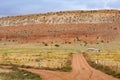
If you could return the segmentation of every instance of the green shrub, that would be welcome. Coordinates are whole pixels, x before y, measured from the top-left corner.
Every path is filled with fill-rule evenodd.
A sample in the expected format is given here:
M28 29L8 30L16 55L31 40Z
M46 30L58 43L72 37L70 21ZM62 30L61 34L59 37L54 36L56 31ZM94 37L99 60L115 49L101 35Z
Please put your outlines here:
M56 47L59 47L61 45L55 44Z
M44 45L47 46L49 45L45 43Z
M14 67L10 69L14 70L12 71L14 72L6 73L0 73L0 77L2 77L2 80L42 80L39 75L34 74L23 70L20 70L15 67Z

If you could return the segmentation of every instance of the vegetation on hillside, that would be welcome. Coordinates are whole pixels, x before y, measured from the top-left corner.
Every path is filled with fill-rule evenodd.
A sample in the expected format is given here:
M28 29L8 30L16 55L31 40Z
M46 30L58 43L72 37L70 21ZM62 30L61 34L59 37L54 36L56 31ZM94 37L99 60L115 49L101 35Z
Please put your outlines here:
M48 24L66 24L81 23L101 23L112 22L116 20L119 16L119 13L120 11L114 10L92 10L90 11L66 11L54 12L43 14L35 14L31 15L19 16L9 17L9 16L4 18L0 18L0 26L13 26L20 25L35 24L42 24L40 23L45 24L43 23Z

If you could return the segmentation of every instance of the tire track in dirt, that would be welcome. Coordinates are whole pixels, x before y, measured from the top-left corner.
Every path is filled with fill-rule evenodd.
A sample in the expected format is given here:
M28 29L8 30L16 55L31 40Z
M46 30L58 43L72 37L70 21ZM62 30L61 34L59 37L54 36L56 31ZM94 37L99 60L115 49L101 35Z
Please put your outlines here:
M120 80L120 79L115 78L100 71L95 69L90 66L89 65L83 55L84 54L73 54L72 65L72 71L70 72L62 72L54 71L44 70L34 69L30 69L20 68L30 72L40 75L43 79L44 80Z
M72 77L77 80L78 80L79 78L83 80L87 77L83 77L83 72L84 74L83 69L84 69L83 66L85 65L81 64L81 59L79 58L79 54L77 54L73 55L73 56L75 60L73 60L73 63L76 63L72 65L73 71L72 70L71 75L74 75ZM76 69L78 70L75 70Z
M84 54L80 54L80 59L81 57L82 62L85 66L85 67L91 71L92 73L92 75L91 75L89 80L120 80L118 79L117 79L102 72L91 67L87 62L83 55ZM86 73L87 73L87 72L86 71Z
M91 80L92 77L94 72L93 71L92 69L86 61L82 54L78 55L81 57L82 63L85 64L83 65L87 67L85 68L89 70L85 71L87 72L85 73L90 72L89 77L88 75L88 79L85 80ZM99 78L99 76L96 77ZM100 79L103 80L105 79ZM99 80L98 78L97 80Z

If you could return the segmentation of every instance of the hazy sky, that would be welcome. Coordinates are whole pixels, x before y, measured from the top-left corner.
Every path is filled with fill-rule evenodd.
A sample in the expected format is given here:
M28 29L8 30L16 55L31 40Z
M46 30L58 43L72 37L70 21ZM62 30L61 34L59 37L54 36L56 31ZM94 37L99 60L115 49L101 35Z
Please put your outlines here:
M1 4L0 5L0 16L4 16L19 15L27 14L40 13L55 11L71 10L81 10L82 8L82 10L86 9L84 10L89 9L120 9L120 0L0 0Z

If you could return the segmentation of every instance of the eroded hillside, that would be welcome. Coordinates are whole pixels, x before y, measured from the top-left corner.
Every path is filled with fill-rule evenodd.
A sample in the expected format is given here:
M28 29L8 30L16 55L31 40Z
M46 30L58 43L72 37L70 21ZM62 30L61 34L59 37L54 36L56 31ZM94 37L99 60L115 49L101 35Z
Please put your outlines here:
M89 43L98 43L96 44L103 43L108 43L111 41L116 40L120 40L120 11L116 10L102 10L98 11L73 11L59 12L42 14L30 15L21 16L9 17L0 18L0 26L1 24L0 31L0 41L16 42L25 43L33 42L42 43L54 43L58 42L62 43L66 43L83 42L86 44ZM6 26L8 27L3 27Z
M108 23L108 22L110 23L116 21L116 20L119 16L120 15L120 11L114 10L104 10L96 11L98 10L95 10L91 11L68 11L54 12L43 14L36 14L30 15L20 16L8 17L0 18L0 26L11 26L20 25L35 24L42 24L40 23L45 24L72 24L76 23L74 24L83 23Z

